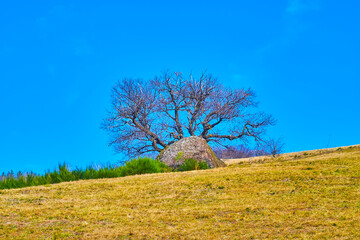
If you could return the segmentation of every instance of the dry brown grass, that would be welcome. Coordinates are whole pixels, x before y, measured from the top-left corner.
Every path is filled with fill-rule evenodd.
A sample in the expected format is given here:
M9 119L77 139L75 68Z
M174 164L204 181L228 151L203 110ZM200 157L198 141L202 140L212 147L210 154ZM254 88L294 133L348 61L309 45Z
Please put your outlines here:
M324 153L314 153L310 152L259 160L232 165L228 167L208 170L176 173L153 174L112 179L92 180L63 183L53 185L0 191L0 239L184 239L287 239L291 238L304 239L360 239L360 146L355 146Z
M297 152L287 153L277 155L275 159L277 160L281 159L286 160L292 160L311 156L324 155L331 153L333 153L337 151L349 149L356 148L360 147L360 145L353 145L349 146L345 146L341 147L329 148L313 150ZM231 165L247 162L252 163L261 162L259 163L273 161L274 157L270 155L268 156L259 156L246 158L228 159L222 159L228 166Z

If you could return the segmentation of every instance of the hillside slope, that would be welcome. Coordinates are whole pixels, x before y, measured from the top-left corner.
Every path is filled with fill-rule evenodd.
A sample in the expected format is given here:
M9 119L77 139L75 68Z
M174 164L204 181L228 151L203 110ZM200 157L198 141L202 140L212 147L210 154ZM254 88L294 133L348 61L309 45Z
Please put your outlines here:
M228 167L201 171L142 175L113 179L92 180L64 183L52 185L0 191L0 239L59 239L63 238L80 239L153 239L271 239L275 238L286 239L293 238L360 239L360 145L346 148L341 148L314 153L310 152L286 155L275 158L260 158L234 164Z

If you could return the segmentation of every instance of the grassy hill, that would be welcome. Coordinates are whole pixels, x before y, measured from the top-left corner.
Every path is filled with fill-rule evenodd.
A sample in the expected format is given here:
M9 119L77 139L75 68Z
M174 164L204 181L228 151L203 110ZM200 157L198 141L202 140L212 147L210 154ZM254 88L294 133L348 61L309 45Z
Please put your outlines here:
M360 145L349 147L285 154L276 158L262 157L227 161L229 167L199 171L140 175L111 179L91 180L63 183L51 185L0 191L0 239L59 239L63 238L78 239L266 239L283 239L295 238L306 239L360 239Z

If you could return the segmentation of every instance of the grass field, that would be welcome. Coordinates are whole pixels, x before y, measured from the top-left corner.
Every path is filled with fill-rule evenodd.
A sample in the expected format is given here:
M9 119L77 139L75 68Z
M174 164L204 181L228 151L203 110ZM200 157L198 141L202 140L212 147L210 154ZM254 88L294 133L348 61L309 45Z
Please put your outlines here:
M356 239L360 239L360 145L351 147L287 154L275 158L267 157L233 161L228 160L229 167L208 170L185 172L152 174L131 176L121 178L79 181L18 189L0 191L0 239L181 239Z

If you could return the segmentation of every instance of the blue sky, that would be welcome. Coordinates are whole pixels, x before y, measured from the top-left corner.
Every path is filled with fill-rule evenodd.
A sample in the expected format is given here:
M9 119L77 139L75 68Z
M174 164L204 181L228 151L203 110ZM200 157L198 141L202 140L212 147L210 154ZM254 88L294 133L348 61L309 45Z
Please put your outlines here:
M287 152L355 144L359 144L360 91L360 18L358 1L304 0L260 1L65 1L7 1L2 3L0 10L0 163L0 171L42 171L55 168L57 164L64 161L74 167L102 163L115 163L123 158L107 146L108 138L105 132L100 129L100 124L110 106L110 88L119 78L130 77L149 79L167 69L196 74L205 69L221 80L225 85L238 88L251 87L257 94L261 110L272 114L278 121L276 126L268 130L271 137L282 137Z

